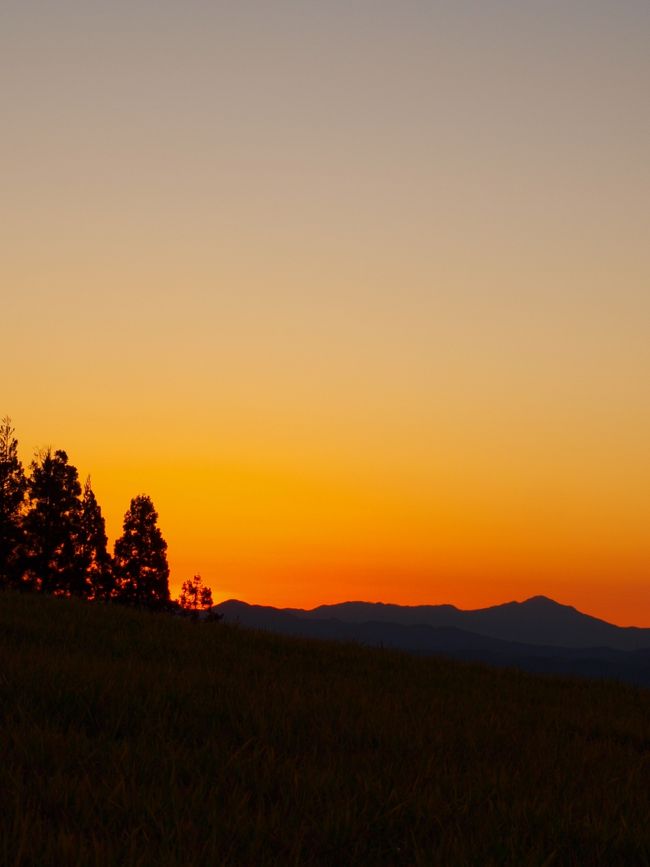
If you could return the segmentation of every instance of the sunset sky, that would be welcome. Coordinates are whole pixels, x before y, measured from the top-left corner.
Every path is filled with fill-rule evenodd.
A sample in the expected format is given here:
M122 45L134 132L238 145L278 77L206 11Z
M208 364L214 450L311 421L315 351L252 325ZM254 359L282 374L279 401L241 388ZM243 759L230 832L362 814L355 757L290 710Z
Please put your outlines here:
M650 625L650 9L647 0L272 1L4 0L0 11L1 317L0 413L12 416L26 465L37 447L65 448L83 478L89 472L113 542L132 495L151 494L169 547L172 591L198 571L220 599L300 606L354 599L483 606L542 593L618 623Z

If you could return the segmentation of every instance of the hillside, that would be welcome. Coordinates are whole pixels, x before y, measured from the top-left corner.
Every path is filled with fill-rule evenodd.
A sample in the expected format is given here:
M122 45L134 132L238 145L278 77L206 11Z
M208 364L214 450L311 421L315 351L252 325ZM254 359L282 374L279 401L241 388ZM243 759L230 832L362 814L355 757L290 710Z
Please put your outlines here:
M0 592L0 863L15 865L339 865L524 865L647 864L650 860L648 760L650 756L650 692L613 683L551 678L340 643L313 642L213 623L196 623L114 607Z

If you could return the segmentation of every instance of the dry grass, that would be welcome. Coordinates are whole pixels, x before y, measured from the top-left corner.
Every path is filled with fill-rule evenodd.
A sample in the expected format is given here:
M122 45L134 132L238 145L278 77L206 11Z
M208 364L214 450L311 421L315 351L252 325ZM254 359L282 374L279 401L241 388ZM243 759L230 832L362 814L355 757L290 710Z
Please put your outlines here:
M616 684L541 677L352 646L287 639L216 624L195 623L123 609L0 592L0 863L8 865L297 865L629 865L650 863L650 692Z

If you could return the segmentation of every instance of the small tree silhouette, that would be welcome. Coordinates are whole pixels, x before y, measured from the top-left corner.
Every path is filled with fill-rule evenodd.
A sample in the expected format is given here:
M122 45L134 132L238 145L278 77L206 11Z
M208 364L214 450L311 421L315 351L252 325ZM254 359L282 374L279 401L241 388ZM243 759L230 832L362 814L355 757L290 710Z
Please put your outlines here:
M209 610L213 606L212 592L210 587L204 585L201 576L198 574L192 578L183 583L181 593L178 600L181 609L192 612L205 611Z
M127 603L154 608L163 608L169 601L169 570L166 553L167 545L157 525L158 515L149 496L141 495L132 499L124 518L123 535L115 542L114 567L116 582L117 598Z

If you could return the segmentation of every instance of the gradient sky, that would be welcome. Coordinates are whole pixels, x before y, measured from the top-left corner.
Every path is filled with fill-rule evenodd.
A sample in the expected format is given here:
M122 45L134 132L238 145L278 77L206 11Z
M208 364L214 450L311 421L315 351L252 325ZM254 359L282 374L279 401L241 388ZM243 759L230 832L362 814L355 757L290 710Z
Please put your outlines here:
M90 473L114 540L131 495L152 495L169 548L173 592L196 571L213 587L215 597L292 606L357 599L476 607L543 593L617 622L650 625L650 8L647 0L455 0L448 2L264 2L4 0L0 8L1 330L0 412L12 415L26 464L38 446L64 447L82 475Z

